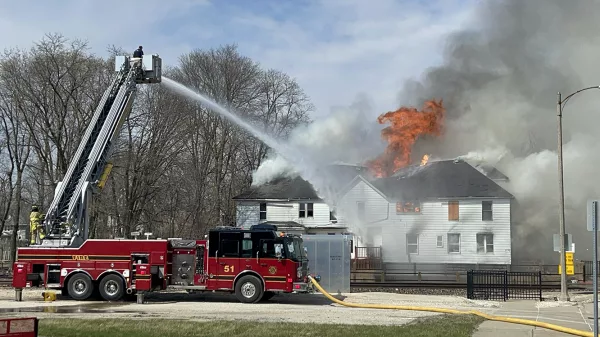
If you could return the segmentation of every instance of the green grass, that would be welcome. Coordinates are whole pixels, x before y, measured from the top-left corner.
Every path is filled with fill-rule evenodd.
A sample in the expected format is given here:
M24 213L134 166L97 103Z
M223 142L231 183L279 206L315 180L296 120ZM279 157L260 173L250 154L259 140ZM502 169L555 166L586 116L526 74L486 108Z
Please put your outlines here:
M463 316L452 315L421 319L403 326L346 325L324 324L277 323L263 323L244 321L220 321L202 322L174 320L138 319L134 320L122 319L41 319L39 325L39 335L47 337L139 337L202 336L254 336L269 337L273 336L308 337L350 337L354 336L369 337L383 337L387 336L400 337L404 336L417 337L464 337L471 336L475 329L483 321L479 317L467 315Z

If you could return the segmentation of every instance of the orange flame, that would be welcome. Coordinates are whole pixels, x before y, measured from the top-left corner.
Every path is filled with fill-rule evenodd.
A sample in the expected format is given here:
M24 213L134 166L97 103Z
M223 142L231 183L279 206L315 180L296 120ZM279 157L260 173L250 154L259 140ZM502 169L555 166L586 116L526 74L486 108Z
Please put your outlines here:
M372 160L366 163L375 177L383 177L390 176L399 169L411 164L411 152L414 144L420 136L426 135L441 136L445 111L441 101L430 100L425 102L421 111L413 107L402 107L395 111L388 112L379 116L377 121L381 124L388 123L392 124L382 130L382 137L389 143L383 154Z
M422 159L421 161L421 165L419 166L423 166L426 165L429 159L429 155L425 154Z

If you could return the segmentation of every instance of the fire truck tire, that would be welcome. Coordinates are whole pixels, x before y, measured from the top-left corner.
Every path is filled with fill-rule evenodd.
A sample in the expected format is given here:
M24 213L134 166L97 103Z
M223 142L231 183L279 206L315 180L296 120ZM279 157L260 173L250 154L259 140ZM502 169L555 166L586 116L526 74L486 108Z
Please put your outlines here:
M235 285L235 294L238 299L239 300L244 303L255 303L261 300L263 296L263 288L260 280L256 276L250 275L245 275L238 280Z
M118 301L122 299L125 293L125 286L123 280L120 276L113 274L109 274L102 278L99 287L99 292L103 299L107 301Z
M93 283L90 277L83 273L77 273L69 278L68 285L68 293L70 297L76 300L85 300L89 298L93 293Z

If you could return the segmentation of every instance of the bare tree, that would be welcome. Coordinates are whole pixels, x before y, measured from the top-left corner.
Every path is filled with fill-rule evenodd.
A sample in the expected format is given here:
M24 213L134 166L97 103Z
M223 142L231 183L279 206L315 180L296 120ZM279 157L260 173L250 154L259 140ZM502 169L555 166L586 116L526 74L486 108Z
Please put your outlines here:
M89 119L109 81L107 62L88 54L86 41L69 41L59 34L48 35L28 52L13 50L5 53L6 65L3 70L5 83L18 93L28 110L24 117L24 121L28 128L36 156L32 169L40 175L40 195L42 204L51 197L56 183L66 172L71 158L87 125Z
M137 99L130 116L126 121L110 161L114 166L103 193L94 198L90 235L96 237L128 236L131 231L141 229L163 236L199 237L213 226L235 224L235 208L231 198L249 186L251 174L265 158L268 148L245 130L205 107L178 96L159 85L138 87ZM19 148L18 159L5 160L15 165L5 167L6 175L0 175L0 200L19 200L21 210L7 211L18 218L26 202L37 202L43 207L52 197L55 184L64 174L104 90L108 87L114 67L113 55L125 53L118 47L109 48L110 59L104 60L89 54L85 41L68 41L60 35L49 35L28 51L10 50L3 55L0 79L3 88L7 88L4 131L0 137L0 155L11 159ZM251 123L268 129L279 138L286 138L294 127L309 122L309 114L313 109L308 98L294 80L280 71L262 69L258 63L240 54L234 45L208 50L197 50L181 56L179 66L163 70L164 74L208 96L225 107L234 110ZM21 191L10 190L18 179ZM8 152L9 144L19 144Z

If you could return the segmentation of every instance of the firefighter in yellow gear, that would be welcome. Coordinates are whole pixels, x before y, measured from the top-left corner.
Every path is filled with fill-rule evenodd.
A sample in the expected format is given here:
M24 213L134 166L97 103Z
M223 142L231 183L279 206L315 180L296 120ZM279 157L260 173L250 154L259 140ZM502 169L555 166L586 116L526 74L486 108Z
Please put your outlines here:
M43 238L44 240L45 234L42 226L42 222L46 216L39 212L39 208L34 205L30 214L30 244L40 243Z

